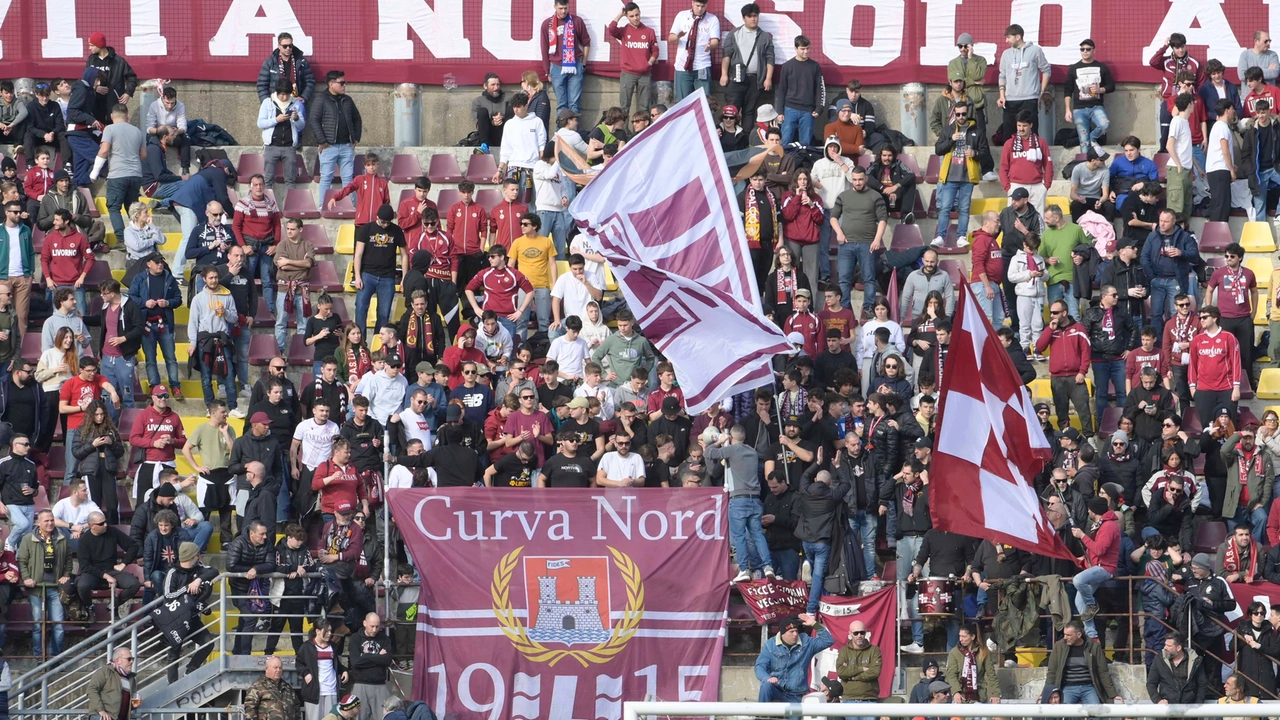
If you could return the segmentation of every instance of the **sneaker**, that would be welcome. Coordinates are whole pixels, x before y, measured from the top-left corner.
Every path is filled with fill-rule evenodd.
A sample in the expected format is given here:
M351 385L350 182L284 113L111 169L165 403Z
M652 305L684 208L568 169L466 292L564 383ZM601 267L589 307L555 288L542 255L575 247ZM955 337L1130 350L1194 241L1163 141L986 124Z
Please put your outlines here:
M903 224L909 225L913 225L915 222L915 217L914 212L908 211L902 219Z
M945 242L945 236L939 235L932 240L930 244L934 247L942 247Z
M983 175L981 179L985 182L994 182L998 180L997 174L993 171L989 171Z
M1101 156L1105 156L1106 152L1102 146L1099 143L1095 142L1091 145L1097 155Z
M185 400L181 390L177 385L173 385L170 390L172 399L175 401L181 401Z
M809 560L803 561L800 575L800 579L807 584L812 582L812 568Z
M1011 659L1006 659L1004 665L1007 668L1013 668L1017 667L1016 661Z
M178 277L174 279L180 287L187 287L187 282L183 277Z
M1087 605L1085 609L1081 612L1080 617L1083 622L1089 622L1093 620L1099 609L1098 605L1094 604L1095 605Z
M922 647L919 643L912 642L912 643L901 647L901 652L909 654L921 654L924 652Z
M959 248L964 248L970 245L966 235L961 235L957 238L956 245Z
M242 419L246 417L246 412L238 407L230 411L229 415L235 418Z
M772 566L764 566L763 570L765 577L771 579L775 578L775 572Z
M746 570L742 570L733 578L732 583L746 582L751 580L751 573Z

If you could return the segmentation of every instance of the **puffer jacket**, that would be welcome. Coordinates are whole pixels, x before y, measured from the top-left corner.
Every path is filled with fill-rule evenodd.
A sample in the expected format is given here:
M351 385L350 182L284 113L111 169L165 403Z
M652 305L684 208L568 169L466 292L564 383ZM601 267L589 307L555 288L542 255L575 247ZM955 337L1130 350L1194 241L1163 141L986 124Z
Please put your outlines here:
M878 475L878 483L887 483L896 472L894 462L900 455L900 443L899 430L891 426L889 422L891 418L887 415L881 420L877 421L869 419L867 425L870 435L864 438L865 452L869 453Z
M967 126L965 130L965 147L973 150L973 156L968 158L965 163L967 174L967 181L975 184L979 182L982 174L979 165L978 158L990 152L988 142L984 134L973 119L967 119ZM952 154L956 144L951 136L956 130L954 123L948 125L935 143L935 154L941 156L939 175L939 182L947 183L952 164Z
M839 468L832 466L828 468L838 482L848 483L849 487L844 497L844 501L849 512L853 513L864 510L874 515L877 511L877 506L891 507L893 500L893 490L892 483L882 481L868 452L862 450L856 458L849 455L846 449L839 449L840 464ZM862 484L865 505L860 507L858 503L858 483Z
M179 527L168 535L163 535L157 530L153 530L146 536L143 555L144 559L144 577L149 580L152 572L167 572L171 567L175 567L180 543L193 541L192 537L186 528Z
M834 523L844 497L851 485L842 481L832 485L813 481L817 474L822 468L815 462L805 472L800 481L800 518L795 531L795 536L803 542L816 543L823 543L831 540Z
M260 69L256 84L257 95L260 101L268 98L275 90L284 70L283 64L280 60L280 51L277 47L264 61ZM308 103L312 100L315 83L314 73L302 50L295 44L292 50L294 69L294 93Z
M1112 310L1112 328L1109 334L1103 324L1106 311L1101 307L1089 307L1082 316L1084 328L1090 343L1092 362L1108 362L1118 360L1128 350L1137 345L1131 345L1134 336L1138 333L1138 328L1128 313L1116 305Z
M1148 671L1146 683L1148 694L1152 702L1168 701L1169 704L1197 704L1205 702L1206 692L1206 681L1202 660L1188 644L1185 650L1186 654L1182 664L1176 670L1166 658L1163 652L1157 655Z
M1098 459L1101 483L1116 483L1123 489L1123 497L1129 499L1137 497L1140 486L1142 472L1140 459L1133 443L1130 443L1124 455L1115 458L1110 451L1114 448L1108 447L1107 452L1102 453Z
M315 98L308 123L316 140L323 144L336 144L339 122L346 122L352 146L360 142L362 133L362 121L360 113L353 99L347 95L333 95L326 90Z
M113 440L110 444L100 447L93 447L93 441L97 437L89 437L86 433L78 432L72 451L78 462L78 473L83 476L96 476L100 469L105 470L108 476L114 477L118 471L120 461L125 455L124 443L118 433L114 433Z
M256 569L258 575L275 571L274 549L270 542L264 542L259 546L255 546L250 542L247 532L233 539L225 548L225 559L228 573L245 573L252 569ZM251 581L245 578L230 578L230 584L234 594L247 594Z

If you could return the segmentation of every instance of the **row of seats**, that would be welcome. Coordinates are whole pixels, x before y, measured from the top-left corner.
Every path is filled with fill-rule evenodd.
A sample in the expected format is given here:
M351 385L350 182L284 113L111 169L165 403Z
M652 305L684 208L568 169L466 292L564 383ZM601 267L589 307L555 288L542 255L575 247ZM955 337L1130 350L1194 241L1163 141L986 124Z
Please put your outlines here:
M497 163L493 154L479 153L471 155L465 173L461 170L457 158L452 154L439 153L432 155L425 173L416 155L398 154L393 156L389 168L384 164L380 165L380 174L395 183L410 184L425 174L433 183L457 183L467 179L478 184L493 184L493 177L497 171ZM247 183L254 174L264 174L265 166L263 155L254 151L240 154L237 164L238 182ZM307 184L319 176L319 157L316 157L309 172L300 152L296 157L295 183ZM363 172L365 155L355 154L354 164L357 174ZM282 165L277 165L275 182L284 182L284 169ZM339 178L335 176L332 181L340 182Z

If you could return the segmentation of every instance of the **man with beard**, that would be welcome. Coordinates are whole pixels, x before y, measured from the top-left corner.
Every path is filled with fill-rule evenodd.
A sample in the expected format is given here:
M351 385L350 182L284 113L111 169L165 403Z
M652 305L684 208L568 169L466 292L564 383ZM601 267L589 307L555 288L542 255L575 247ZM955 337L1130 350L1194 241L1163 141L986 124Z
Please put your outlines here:
M287 520L287 510L290 496L286 481L284 452L277 437L271 433L271 416L263 410L257 410L249 416L250 431L234 441L227 470L237 479L233 496L237 515L243 518L252 488L247 475L247 465L252 462L259 462L265 467L268 482L279 484L276 521ZM244 530L244 523L240 522L240 531Z
M405 368L416 368L420 362L435 363L442 348L443 339L440 323L432 311L425 290L414 291L410 299L410 307L403 314L396 326L398 336L403 339L402 343L405 353L403 360Z
M792 488L800 488L801 478L807 465L815 461L817 446L800 438L802 422L799 416L792 415L784 418L783 431L777 442L773 444L767 457L764 462L764 472L766 479L776 471Z
M1222 513L1228 524L1238 529L1245 525L1252 525L1253 536L1260 543L1265 542L1265 529L1274 476L1273 462L1270 454L1256 444L1257 423L1250 421L1225 440L1220 451L1222 459L1227 468L1229 477L1236 481L1227 481Z
M692 421L686 416L681 413L680 400L672 394L662 400L660 416L649 425L647 434L649 438L656 438L660 435L669 435L675 443L675 454L671 463L678 465L687 457ZM768 462L766 461L766 477L769 471ZM800 428L796 426L797 436Z

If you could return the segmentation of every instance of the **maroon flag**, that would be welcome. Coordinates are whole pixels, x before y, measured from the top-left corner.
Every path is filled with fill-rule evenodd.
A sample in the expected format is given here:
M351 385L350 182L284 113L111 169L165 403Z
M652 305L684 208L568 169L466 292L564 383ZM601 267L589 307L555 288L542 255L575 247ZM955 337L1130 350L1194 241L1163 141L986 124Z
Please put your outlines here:
M934 528L994 540L1031 552L1067 559L1074 559L1047 519L1031 482L1053 456L1026 390L1005 349L966 284L958 288L959 298L941 388L930 487L930 510Z

